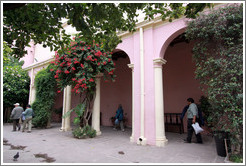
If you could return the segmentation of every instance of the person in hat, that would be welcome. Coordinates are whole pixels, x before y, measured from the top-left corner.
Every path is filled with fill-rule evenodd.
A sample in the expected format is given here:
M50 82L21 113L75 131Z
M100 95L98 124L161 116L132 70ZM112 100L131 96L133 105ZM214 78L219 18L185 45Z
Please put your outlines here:
M14 105L15 107L12 111L10 117L11 120L12 118L13 122L13 131L16 131L16 127L18 127L18 131L20 131L21 127L21 124L20 126L19 121L21 117L23 111L24 111L22 107L21 107L19 103L15 103Z
M27 105L26 110L22 113L25 117L25 119L23 125L22 132L26 131L25 130L25 127L27 123L28 125L28 131L26 132L30 133L31 131L32 125L33 111L30 105Z

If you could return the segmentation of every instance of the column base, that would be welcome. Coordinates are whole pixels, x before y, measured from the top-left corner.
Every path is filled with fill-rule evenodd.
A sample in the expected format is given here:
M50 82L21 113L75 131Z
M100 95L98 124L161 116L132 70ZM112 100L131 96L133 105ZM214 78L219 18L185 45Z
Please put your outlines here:
M134 136L131 136L130 138L130 142L134 142Z
M102 134L101 131L96 131L96 135L98 136Z
M168 142L169 141L165 138L167 137L163 137L161 138L156 138L156 146L161 147L165 146Z
M69 128L65 128L64 131L70 131L71 130L70 126Z
M65 130L62 128L59 129L60 133L61 132Z
M147 139L142 136L138 138L137 143L139 145L145 145L143 146L147 145Z
M64 131L62 132L69 131L71 130L71 128L60 128L59 131Z

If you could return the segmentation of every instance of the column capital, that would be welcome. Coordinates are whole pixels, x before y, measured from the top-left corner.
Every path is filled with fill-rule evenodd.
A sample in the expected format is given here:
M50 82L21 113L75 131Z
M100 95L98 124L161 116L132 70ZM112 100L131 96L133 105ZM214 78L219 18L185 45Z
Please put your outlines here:
M128 67L133 70L132 71L134 70L134 64L128 64Z
M99 78L103 76L103 73L98 73L100 74L96 75L96 78Z
M165 59L161 58L157 58L153 60L155 66L156 65L162 65L167 63L167 61Z

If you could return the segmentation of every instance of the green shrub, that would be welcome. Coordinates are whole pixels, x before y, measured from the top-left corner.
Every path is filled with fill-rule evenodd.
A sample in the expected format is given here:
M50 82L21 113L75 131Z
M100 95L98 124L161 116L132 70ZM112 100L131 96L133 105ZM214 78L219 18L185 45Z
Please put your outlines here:
M236 163L242 163L243 161L243 156L238 154L236 155L237 154L232 154L231 156L230 154L229 160Z
M75 138L80 138L78 139L82 138L86 138L88 137L90 138L94 138L96 135L96 130L95 130L88 125L84 126L83 128L79 127L75 128L72 133L73 133L73 134Z

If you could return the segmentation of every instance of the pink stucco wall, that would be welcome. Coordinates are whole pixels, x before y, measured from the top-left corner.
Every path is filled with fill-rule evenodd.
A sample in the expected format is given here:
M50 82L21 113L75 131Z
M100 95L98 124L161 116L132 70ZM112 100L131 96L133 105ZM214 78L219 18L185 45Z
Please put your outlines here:
M180 34L184 32L186 25L186 19L180 19L178 20L174 20L173 22L165 24L164 26L160 26L156 28L155 29L153 35L155 36L152 38L156 39L153 41L154 49L154 58L157 58L162 57L163 59L163 55L164 55L167 48L173 39L179 35ZM165 57L164 58L165 60Z
M155 105L154 93L155 89L154 82L154 69L153 65L154 45L154 34L153 36L154 31L153 28L151 28L144 31L144 36L143 34L144 42L144 94L145 92L144 100L145 104L144 105L144 111L145 119L144 117L145 123L145 137L148 141L149 144L155 144L155 134L156 136L155 127Z
M34 44L32 43L30 43L30 47L26 47L25 49L27 52L27 53L23 58L19 59L24 61L24 63L22 67L24 68L30 65L34 62L35 48Z

